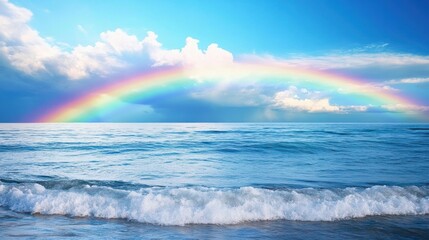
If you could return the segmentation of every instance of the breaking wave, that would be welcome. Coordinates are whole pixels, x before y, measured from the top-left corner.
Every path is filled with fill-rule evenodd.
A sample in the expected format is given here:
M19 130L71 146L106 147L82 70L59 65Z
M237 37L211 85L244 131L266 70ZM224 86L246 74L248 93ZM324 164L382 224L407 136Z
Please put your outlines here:
M166 225L207 224L234 224L247 221L276 220L280 219L306 221L332 221L378 215L416 215L429 214L429 186L420 187L376 186L368 188L320 189L269 189L250 187L245 187L234 189L227 189L196 187L178 188L154 187L142 188L138 190L122 190L104 186L84 185L66 189L52 188L46 188L42 185L37 183L18 184L0 183L0 206L14 211L41 214L52 214L82 217L88 217L124 219L146 223Z

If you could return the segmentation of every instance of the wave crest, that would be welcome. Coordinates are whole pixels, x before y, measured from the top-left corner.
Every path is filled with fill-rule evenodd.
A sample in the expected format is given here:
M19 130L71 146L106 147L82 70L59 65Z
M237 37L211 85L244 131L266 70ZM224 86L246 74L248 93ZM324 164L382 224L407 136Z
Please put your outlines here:
M0 184L0 206L19 212L27 212L43 214L54 214L83 217L116 218L132 220L147 223L167 225L206 224L233 224L248 221L271 220L279 219L309 221L331 221L377 215L414 215L429 214L429 187L419 187L375 186L367 188L323 189L288 189L274 190L250 187L235 189L197 188L143 188L137 191L119 190L108 187L92 186L77 187L65 190L57 189L47 189L39 184Z

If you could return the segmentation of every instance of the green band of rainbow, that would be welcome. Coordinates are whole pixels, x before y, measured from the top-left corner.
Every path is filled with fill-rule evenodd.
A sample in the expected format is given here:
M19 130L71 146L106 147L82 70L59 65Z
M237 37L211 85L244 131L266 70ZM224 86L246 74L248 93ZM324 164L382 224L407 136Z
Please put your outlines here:
M171 69L156 70L114 82L101 87L93 92L80 96L73 100L48 111L48 113L36 120L39 122L69 122L86 120L90 120L93 113L104 109L109 109L118 107L112 99L118 99L133 95L135 99L143 98L149 95L155 95L171 89L178 89L188 86L194 82L189 80L190 69L184 68L169 68ZM379 88L364 87L370 85L366 81L328 72L305 69L281 65L256 63L236 63L231 66L214 67L205 69L198 69L197 74L204 75L213 76L213 73L226 73L229 78L234 79L238 82L248 80L244 75L252 78L267 79L276 79L288 81L293 79L329 87L340 88L353 93L370 98L377 102L385 104L399 104L409 106L414 106L418 105L415 101L399 94ZM114 98L102 98L107 95Z

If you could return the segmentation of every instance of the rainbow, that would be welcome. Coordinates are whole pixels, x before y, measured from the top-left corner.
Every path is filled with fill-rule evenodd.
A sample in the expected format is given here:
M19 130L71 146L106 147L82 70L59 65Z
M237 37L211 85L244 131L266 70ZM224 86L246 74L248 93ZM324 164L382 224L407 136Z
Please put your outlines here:
M228 66L221 66L206 68L188 68L178 67L151 71L110 83L95 90L89 93L84 94L64 104L55 107L42 116L36 119L37 122L60 122L91 121L98 112L108 112L121 107L117 100L127 98L128 101L137 101L151 96L155 96L164 92L188 87L197 82L189 77L212 79L208 81L225 81L225 79L232 79L236 82L240 83L252 79L268 79L265 81L277 81L281 80L306 82L327 87L331 87L371 99L378 104L389 104L403 106L419 106L417 102L400 94L377 87L372 87L369 83L364 80L333 73L278 64L256 63L235 63Z

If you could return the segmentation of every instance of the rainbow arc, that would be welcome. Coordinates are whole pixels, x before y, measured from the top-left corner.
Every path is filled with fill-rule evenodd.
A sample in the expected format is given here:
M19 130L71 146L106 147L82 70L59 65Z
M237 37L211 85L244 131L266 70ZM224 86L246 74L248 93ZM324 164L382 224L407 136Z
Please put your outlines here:
M115 100L122 99L132 96L130 101L137 101L146 97L156 95L172 89L180 89L196 83L189 77L191 73L197 77L205 77L211 79L208 81L224 81L226 77L238 83L249 81L249 78L256 79L266 79L266 81L289 81L294 80L344 90L357 96L366 97L378 104L390 105L413 106L419 106L417 102L410 98L397 93L380 88L370 86L369 82L364 80L329 72L273 64L251 63L234 63L233 65L227 66L220 66L208 68L193 69L180 67L157 70L142 73L135 76L119 80L101 87L89 93L84 94L64 104L49 110L47 114L37 119L38 122L60 122L91 121L92 116L98 112L110 109L118 108L122 105L115 103Z

